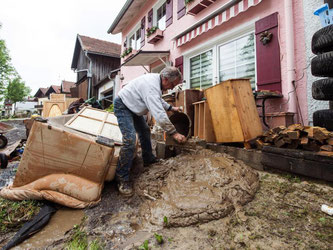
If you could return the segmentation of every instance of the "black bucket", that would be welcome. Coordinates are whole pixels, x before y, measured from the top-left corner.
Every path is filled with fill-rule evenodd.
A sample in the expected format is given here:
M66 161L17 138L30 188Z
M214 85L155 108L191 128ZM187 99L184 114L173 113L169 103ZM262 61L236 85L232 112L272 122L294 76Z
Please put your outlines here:
M183 135L188 139L191 135L191 121L187 114L179 112L174 112L169 118L172 123L175 127L178 133L182 134Z

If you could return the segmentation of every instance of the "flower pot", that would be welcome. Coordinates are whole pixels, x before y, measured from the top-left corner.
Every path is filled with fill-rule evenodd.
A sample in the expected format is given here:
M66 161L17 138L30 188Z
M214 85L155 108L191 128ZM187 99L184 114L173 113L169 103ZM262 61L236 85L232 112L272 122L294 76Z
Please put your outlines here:
M199 13L199 12L203 10L216 1L217 0L194 0L187 4L187 13L191 15L195 15Z
M132 50L129 54L124 57L123 58L124 62L125 61L129 58L137 53L137 50Z
M154 44L161 40L162 38L163 40L163 31L159 29L158 29L146 39L149 41L146 41L150 44Z

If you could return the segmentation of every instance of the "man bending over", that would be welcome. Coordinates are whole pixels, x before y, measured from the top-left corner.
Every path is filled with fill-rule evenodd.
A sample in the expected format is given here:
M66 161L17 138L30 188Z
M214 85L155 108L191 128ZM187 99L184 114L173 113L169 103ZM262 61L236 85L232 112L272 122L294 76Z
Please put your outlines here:
M119 126L123 136L123 145L120 151L116 172L116 180L118 183L118 188L120 193L126 196L131 196L133 192L130 182L130 171L136 148L136 133L138 134L142 150L142 154L144 165L147 166L157 161L152 152L151 137L150 129L142 116L149 111L156 121L158 125L162 127L165 132L173 137L177 142L182 143L186 141L185 136L177 132L175 127L170 121L167 115L166 111L178 111L179 107L174 107L166 103L162 98L162 91L172 89L181 82L181 74L177 68L173 67L166 67L158 74L152 73L143 75L129 82L118 94L114 102L114 112L117 118Z

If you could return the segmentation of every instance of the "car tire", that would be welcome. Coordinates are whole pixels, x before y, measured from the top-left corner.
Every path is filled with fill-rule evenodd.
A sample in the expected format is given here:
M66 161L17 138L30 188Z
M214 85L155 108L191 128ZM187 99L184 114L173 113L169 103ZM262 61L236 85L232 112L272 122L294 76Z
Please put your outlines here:
M5 169L7 167L8 163L8 158L6 154L2 153L0 153L0 167L1 169Z
M5 136L1 135L0 136L0 149L5 148L7 146L8 142L7 138Z
M326 52L328 53L321 54L312 59L311 64L311 69L312 75L320 77L333 77L333 52Z
M326 78L328 79L323 79L316 81L312 84L312 97L316 100L333 100L333 78Z
M313 120L314 126L317 126L325 128L330 131L333 131L333 110L327 109L329 110L320 110L313 113Z
M322 28L315 33L312 38L312 52L317 55L323 53L331 51L333 51L333 25L330 25L323 28Z

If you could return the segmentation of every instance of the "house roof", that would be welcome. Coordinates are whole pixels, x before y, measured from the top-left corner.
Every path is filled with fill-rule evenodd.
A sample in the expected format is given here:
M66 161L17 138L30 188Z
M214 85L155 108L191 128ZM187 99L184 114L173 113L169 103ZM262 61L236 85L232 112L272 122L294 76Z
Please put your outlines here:
M76 69L79 55L81 49L86 52L92 54L100 55L110 57L120 58L121 50L121 45L119 44L106 41L81 35L78 34L77 36L72 63L72 69Z
M70 88L75 87L75 82L71 82L63 80L61 84L61 92L64 93L70 93Z
M122 31L137 13L140 13L140 10L142 7L147 1L148 0L127 0L120 12L118 14L116 18L108 30L108 33L116 34L122 32Z
M49 88L39 88L34 96L35 97L41 97L45 96L48 89Z
M48 89L46 93L44 94L47 96L52 93L55 93L60 94L61 92L61 86L53 85L51 85Z

